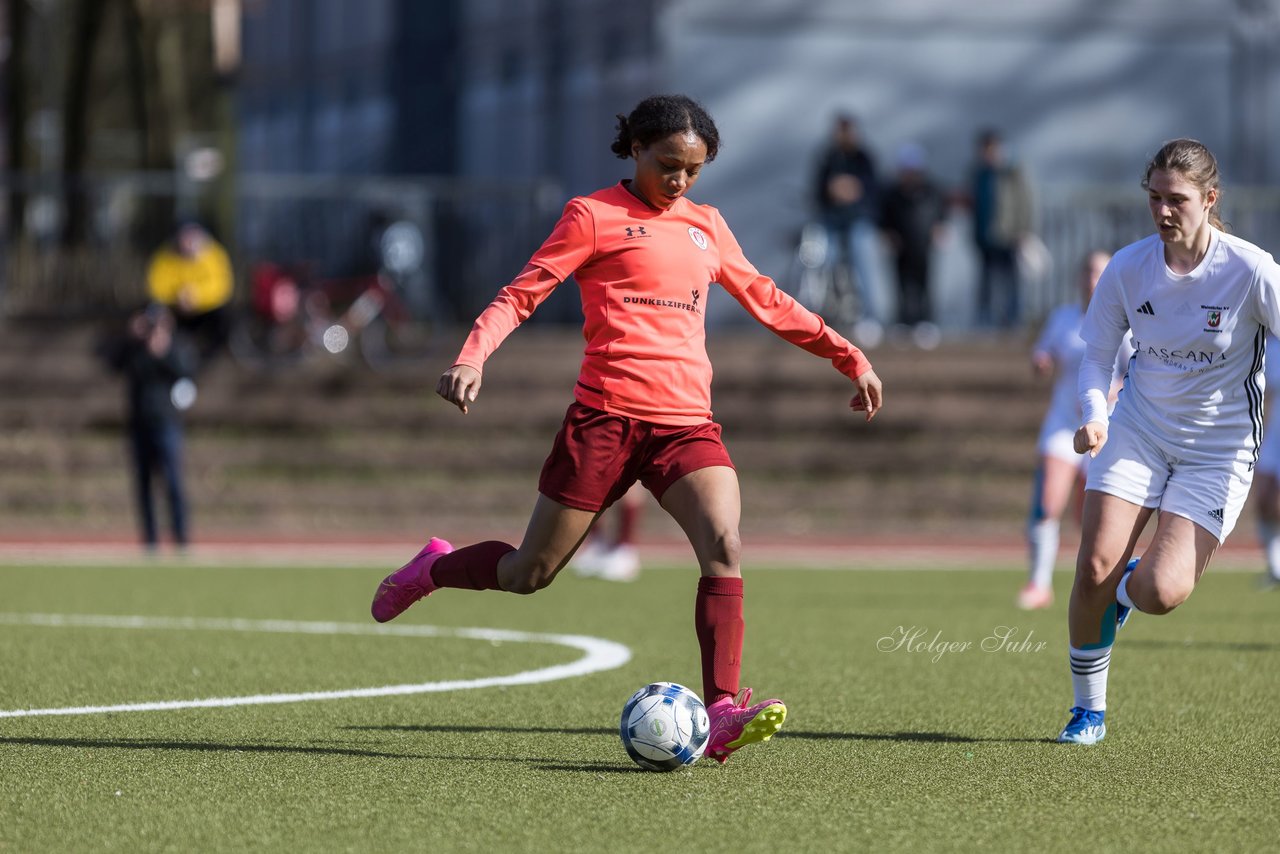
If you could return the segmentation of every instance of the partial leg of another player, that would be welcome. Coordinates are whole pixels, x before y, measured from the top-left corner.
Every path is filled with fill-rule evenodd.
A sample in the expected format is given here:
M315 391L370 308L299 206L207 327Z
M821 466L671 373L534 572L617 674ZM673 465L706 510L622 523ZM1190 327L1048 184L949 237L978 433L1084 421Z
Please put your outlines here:
M1026 610L1048 608L1053 602L1052 577L1059 549L1060 523L1078 477L1079 465L1051 455L1043 455L1037 472L1031 513L1028 524L1028 538L1030 565L1028 581L1018 594L1018 606Z
M635 529L646 498L644 488L637 482L611 507L599 518L585 542L574 555L568 566L578 575L612 581L628 582L638 579L641 567L635 543Z
M1259 470L1255 476L1253 487L1253 497L1257 511L1258 534L1266 565L1260 580L1260 586L1266 589L1280 589L1280 482L1274 474ZM1280 430L1280 424L1275 428Z
M703 694L712 727L705 754L723 764L738 748L767 740L782 727L787 707L777 698L750 705L751 690L739 688L744 633L743 588L740 566L740 494L736 472L728 466L713 466L692 471L670 486L662 495L660 505L682 526L695 552L701 569L695 608L695 626L702 656Z

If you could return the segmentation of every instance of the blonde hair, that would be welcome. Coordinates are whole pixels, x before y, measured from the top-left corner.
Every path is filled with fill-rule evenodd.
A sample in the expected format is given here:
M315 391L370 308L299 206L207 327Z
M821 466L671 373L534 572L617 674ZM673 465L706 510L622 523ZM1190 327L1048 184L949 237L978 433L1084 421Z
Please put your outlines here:
M1166 142L1148 164L1141 183L1143 189L1148 189L1152 171L1159 170L1178 173L1197 187L1204 196L1212 189L1217 191L1217 198L1208 213L1211 224L1220 230L1229 230L1219 214L1222 195L1218 164L1212 152L1202 143L1194 139L1182 138Z

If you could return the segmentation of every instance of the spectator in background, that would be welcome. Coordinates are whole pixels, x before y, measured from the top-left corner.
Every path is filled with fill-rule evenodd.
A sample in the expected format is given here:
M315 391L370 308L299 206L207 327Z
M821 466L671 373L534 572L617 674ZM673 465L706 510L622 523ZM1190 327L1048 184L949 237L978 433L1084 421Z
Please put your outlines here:
M877 301L877 230L879 191L874 160L862 143L858 125L853 116L841 113L835 120L832 139L821 157L816 175L816 198L821 217L828 234L828 265L845 264L854 282L861 305L860 319L866 323L858 334L865 339L877 339L883 318Z
M154 302L168 307L173 311L179 328L191 335L196 343L201 361L206 362L225 346L230 334L231 323L230 304L234 282L228 253L198 222L184 221L178 227L173 238L152 255L147 275L148 296Z
M127 419L136 498L143 543L149 551L154 551L159 542L152 488L153 477L158 474L163 478L169 506L173 539L177 547L184 549L188 542L188 515L182 475L182 412L194 403L195 387L192 378L198 361L194 348L176 326L174 315L165 306L154 304L131 315L124 335L108 343L103 353L110 367L125 376L128 408Z
M934 323L929 293L929 270L931 254L944 229L947 213L947 197L928 175L925 151L919 144L908 142L899 147L896 158L897 176L885 191L880 212L880 226L894 256L898 290L897 322L912 329L914 339L919 346L932 350L939 342L938 328Z
M977 137L976 152L977 158L972 174L970 187L975 244L980 257L980 276L978 293L977 322L983 328L1009 329L1020 321L1020 285L1018 269L1018 251L1021 243L1031 234L1032 216L1030 189L1024 174L1018 166L1007 162L1002 139L998 131L985 128Z

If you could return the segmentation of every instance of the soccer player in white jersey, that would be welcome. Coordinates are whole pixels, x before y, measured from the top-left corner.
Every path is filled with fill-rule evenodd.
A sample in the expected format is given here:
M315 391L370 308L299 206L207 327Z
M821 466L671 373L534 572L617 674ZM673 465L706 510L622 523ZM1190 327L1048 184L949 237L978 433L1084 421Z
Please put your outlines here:
M1280 268L1266 251L1225 232L1218 213L1221 190L1216 159L1202 143L1181 138L1165 144L1148 165L1143 182L1157 233L1117 252L1103 274L1086 315L1082 335L1087 347L1078 378L1084 420L1075 437L1076 451L1092 455L1082 516L1082 537L1069 609L1070 661L1075 700L1070 719L1057 740L1089 745L1104 738L1107 676L1115 634L1134 610L1156 615L1168 613L1187 599L1220 544L1234 527L1247 496L1262 435L1263 369L1266 332L1280 329ZM1113 413L1109 417L1106 400L1113 358L1126 331L1132 330L1135 352ZM1137 538L1155 510L1160 510L1151 544L1141 559L1130 560Z
M1276 429L1277 419L1273 409L1275 390L1280 388L1280 342L1275 336L1268 336L1267 343L1271 356L1265 367L1266 386L1272 390L1272 401L1268 403L1267 425L1255 470L1255 481L1253 489L1254 504L1256 509L1259 541L1263 551L1266 565L1260 581L1263 589L1280 589L1280 429Z
M1038 441L1039 462L1036 471L1027 530L1030 564L1028 582L1019 592L1017 605L1024 610L1047 608L1053 603L1052 577L1059 549L1060 520L1070 501L1076 484L1087 472L1089 457L1074 452L1074 434L1081 422L1082 415L1077 395L1078 371L1085 347L1080 331L1085 312L1099 279L1111 256L1107 251L1095 250L1084 255L1079 274L1079 300L1059 307L1050 314L1032 352L1032 369L1037 376L1055 378L1049 406L1042 423ZM1110 400L1118 390L1132 350L1127 336L1117 356Z

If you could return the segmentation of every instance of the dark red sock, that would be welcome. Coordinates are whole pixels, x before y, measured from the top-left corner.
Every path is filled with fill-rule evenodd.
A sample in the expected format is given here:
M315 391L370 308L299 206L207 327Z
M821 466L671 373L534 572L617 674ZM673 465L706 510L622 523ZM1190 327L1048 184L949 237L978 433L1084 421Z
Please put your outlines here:
M695 627L701 651L704 702L708 706L726 696L734 696L738 693L745 623L743 616L743 582L741 578L704 576L699 579L695 609Z
M501 589L497 577L498 563L502 556L516 549L509 544L499 541L486 541L457 550L438 558L431 568L431 581L439 587L479 590Z
M640 511L640 507L628 502L625 498L619 502L617 531L614 545L631 545L634 540L636 525Z

